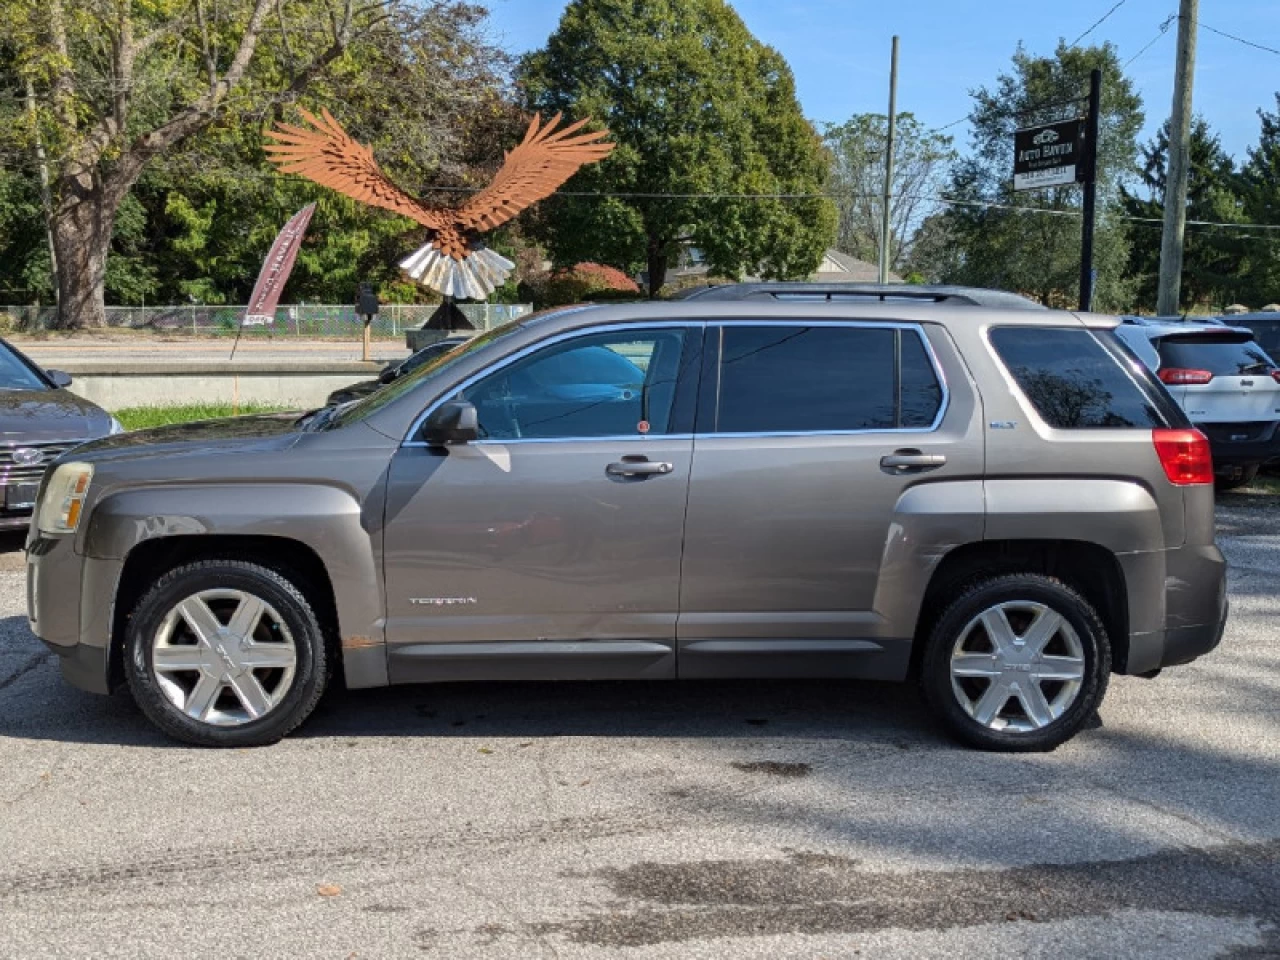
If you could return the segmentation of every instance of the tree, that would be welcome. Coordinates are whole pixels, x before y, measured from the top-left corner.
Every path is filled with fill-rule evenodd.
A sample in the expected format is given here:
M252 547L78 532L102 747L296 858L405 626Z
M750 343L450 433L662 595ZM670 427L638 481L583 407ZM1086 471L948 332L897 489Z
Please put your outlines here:
M1258 145L1250 148L1241 175L1240 187L1245 217L1250 222L1262 225L1280 225L1280 93L1276 93L1276 112L1258 111L1261 124ZM1280 301L1280 229L1260 230L1248 238L1242 272L1246 278L1248 302L1258 306Z
M647 268L650 297L656 295L683 245L698 246L715 273L733 276L748 272L767 277L803 277L815 270L834 233L834 206L822 196L827 170L818 135L800 112L790 68L776 51L755 39L725 0L571 0L546 47L524 58L516 75L528 107L545 112L562 112L607 126L619 146L608 160L579 172L564 191L611 194L607 197L554 196L535 213L533 232L545 242L557 266L596 260L628 271Z
M1156 302L1168 152L1168 122L1141 151L1141 184L1146 197L1121 185L1122 206L1127 215L1143 219L1133 225L1128 268L1136 281L1136 303L1152 308ZM1192 226L1186 231L1180 301L1183 307L1215 301L1222 306L1240 299L1244 282L1240 272L1242 253L1240 236L1228 231ZM1234 163L1203 118L1196 117L1191 127L1187 200L1187 219L1215 222L1238 222L1244 213Z
M60 326L102 326L109 250L122 207L136 182L153 160L211 124L231 107L287 102L340 61L354 39L386 25L400 0L338 0L322 5L296 0L240 0L177 2L173 0L80 0L70 6L62 0L4 0L2 29L16 54L19 72L42 93L36 128L47 145L53 181L52 233L57 263Z
M1078 297L1082 189L1075 185L1014 193L1012 186L1012 138L1016 128L1085 113L1079 99L1087 93L1091 68L1103 70L1098 167L1098 219L1094 251L1096 308L1118 309L1130 303L1126 273L1128 245L1126 224L1111 215L1118 212L1120 181L1136 173L1137 135L1143 121L1140 99L1124 75L1114 46L1072 47L1061 41L1052 57L1037 57L1019 48L1013 58L1013 71L999 76L993 88L980 88L972 93L975 103L971 116L973 153L954 168L947 194L955 202L943 216L957 249L940 264L928 266L929 279L1018 290L1055 306L1074 305Z
M882 225L884 168L887 145L887 115L878 114L858 114L841 125L828 124L823 138L831 156L830 186L839 212L836 246L840 250L872 263L878 261ZM889 266L895 271L905 265L910 239L938 204L931 198L940 192L949 167L957 158L951 137L927 130L910 112L897 115L890 221Z

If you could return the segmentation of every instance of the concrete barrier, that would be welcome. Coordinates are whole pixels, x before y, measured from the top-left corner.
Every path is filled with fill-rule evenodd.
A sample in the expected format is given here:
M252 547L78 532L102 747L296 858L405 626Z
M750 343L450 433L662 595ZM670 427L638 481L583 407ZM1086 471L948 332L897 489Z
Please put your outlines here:
M201 403L218 404L252 404L304 409L323 405L330 392L358 381L376 378L384 364L347 361L272 363L253 362L147 363L81 361L60 363L56 366L73 377L71 391L109 410L142 406L165 406Z

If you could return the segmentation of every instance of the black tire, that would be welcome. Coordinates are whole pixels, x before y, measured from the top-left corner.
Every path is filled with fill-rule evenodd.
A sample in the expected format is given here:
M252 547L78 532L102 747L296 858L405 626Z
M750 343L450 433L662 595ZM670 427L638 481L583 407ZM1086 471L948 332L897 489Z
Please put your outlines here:
M1052 750L1069 739L1094 717L1105 693L1111 669L1111 650L1105 628L1093 607L1075 590L1055 578L1037 574L1010 574L985 579L969 586L952 601L930 633L922 662L921 686L924 698L950 735L969 746L1001 752L1040 752ZM1056 719L1037 729L1023 731L994 729L975 720L966 710L952 684L952 654L966 628L977 617L1000 603L1040 603L1060 615L1073 629L1083 654L1084 666L1077 695Z
M1239 468L1232 472L1215 474L1215 486L1218 491L1230 491L1248 485L1255 480L1260 470L1260 465L1256 464Z
M324 692L331 668L322 628L307 598L290 580L277 571L251 563L226 559L196 562L173 569L160 578L136 605L128 620L123 661L128 687L145 716L167 735L190 744L213 747L249 747L276 743L308 718ZM278 703L261 716L236 726L218 726L190 717L169 700L155 676L151 654L156 635L167 614L180 602L202 591L235 589L262 599L275 611L293 639L295 659L293 682Z

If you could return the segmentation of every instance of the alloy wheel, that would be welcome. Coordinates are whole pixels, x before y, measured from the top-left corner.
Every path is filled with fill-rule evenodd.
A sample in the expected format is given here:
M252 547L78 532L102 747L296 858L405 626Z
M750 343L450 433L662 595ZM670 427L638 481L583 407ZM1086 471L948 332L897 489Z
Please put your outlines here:
M1083 646L1074 628L1063 616L1043 603L1032 601L1008 601L987 608L968 623L953 646L950 664L951 686L958 703L974 721L992 730L1017 733L1039 730L1061 717L1074 703L1082 688L1086 667Z
M163 618L152 642L150 660L159 688L174 707L194 720L217 726L238 726L260 719L277 706L290 691L297 669L297 651L293 637L277 611L262 599L242 590L218 589L198 592L177 603Z

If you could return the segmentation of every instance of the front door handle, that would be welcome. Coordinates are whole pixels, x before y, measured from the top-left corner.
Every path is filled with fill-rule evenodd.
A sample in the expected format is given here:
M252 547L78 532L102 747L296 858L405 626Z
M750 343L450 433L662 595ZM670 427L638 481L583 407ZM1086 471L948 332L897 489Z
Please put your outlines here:
M902 449L881 458L880 465L883 470L896 473L919 472L935 469L946 464L946 455L936 454L925 454L918 450L912 449Z
M672 464L668 462L657 462L649 461L645 456L624 456L620 462L610 463L606 468L606 474L613 477L643 477L670 474L674 469Z

